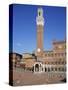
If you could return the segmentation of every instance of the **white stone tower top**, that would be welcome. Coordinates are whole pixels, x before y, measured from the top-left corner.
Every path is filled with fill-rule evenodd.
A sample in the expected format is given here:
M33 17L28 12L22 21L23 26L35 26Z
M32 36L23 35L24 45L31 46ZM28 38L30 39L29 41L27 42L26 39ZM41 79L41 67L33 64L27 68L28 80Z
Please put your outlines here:
M43 10L44 9L40 8L38 10L38 15L39 17L43 17Z
M36 21L37 25L44 25L44 21L43 14L43 9L42 8L38 8L38 14L36 18Z

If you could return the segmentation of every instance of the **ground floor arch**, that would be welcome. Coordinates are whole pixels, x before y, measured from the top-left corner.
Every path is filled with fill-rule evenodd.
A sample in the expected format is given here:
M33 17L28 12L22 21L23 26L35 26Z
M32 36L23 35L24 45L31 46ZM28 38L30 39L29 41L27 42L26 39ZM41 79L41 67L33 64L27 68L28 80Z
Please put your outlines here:
M63 65L58 66L56 65L46 65L40 62L36 62L33 67L34 67L33 71L36 73L47 72L55 72L53 73L58 72L65 72L66 71L65 68L67 68Z
M43 72L44 68L43 69L43 64L40 62L36 62L34 65L34 72L37 73L35 72L39 73Z
M39 70L39 64L36 64L35 67L35 71L38 72Z

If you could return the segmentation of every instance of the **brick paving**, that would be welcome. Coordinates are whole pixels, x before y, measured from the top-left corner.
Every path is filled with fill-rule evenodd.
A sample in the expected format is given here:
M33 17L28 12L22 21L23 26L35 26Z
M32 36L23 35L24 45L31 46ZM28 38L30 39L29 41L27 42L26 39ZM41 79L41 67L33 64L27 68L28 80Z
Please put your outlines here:
M27 71L24 72L23 70L19 69L17 70L13 70L13 81L14 79L13 84L15 86L28 85L34 85L47 84L59 83L63 83L60 81L63 80L65 77L66 79L66 74L64 73L45 73L47 72L43 73L39 73L39 74Z

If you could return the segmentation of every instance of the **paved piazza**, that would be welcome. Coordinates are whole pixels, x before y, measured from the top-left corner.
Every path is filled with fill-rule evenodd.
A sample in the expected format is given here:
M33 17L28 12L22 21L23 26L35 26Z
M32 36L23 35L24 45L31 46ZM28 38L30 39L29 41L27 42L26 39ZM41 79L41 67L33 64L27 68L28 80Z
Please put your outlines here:
M15 86L28 85L36 85L40 84L38 85L43 84L50 84L61 83L65 83L61 80L65 80L63 79L66 78L66 74L62 72L61 73L59 72L55 73L57 72L50 72L38 73L34 73L30 71L24 71L21 69L15 69L17 70L13 70L13 81L14 79L13 84Z

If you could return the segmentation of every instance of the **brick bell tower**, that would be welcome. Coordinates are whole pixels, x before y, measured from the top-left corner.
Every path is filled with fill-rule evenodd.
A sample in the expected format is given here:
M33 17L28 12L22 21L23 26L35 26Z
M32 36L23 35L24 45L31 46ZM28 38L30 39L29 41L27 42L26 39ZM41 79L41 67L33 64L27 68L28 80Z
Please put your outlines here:
M37 56L40 56L38 57L42 56L43 50L43 36L44 24L43 11L43 9L42 8L38 8L38 11L36 19L37 29L37 46L36 53L37 51Z

